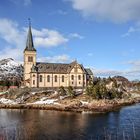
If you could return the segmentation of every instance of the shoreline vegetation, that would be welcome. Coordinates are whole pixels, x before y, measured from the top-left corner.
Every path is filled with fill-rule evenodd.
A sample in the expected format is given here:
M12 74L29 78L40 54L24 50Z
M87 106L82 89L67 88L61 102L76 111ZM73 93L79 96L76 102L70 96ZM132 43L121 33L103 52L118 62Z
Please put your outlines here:
M47 110L66 111L70 111L82 113L105 113L117 110L124 106L126 106L131 105L136 103L140 103L140 94L139 87L135 88L134 87L130 82L125 79L124 80L121 76L121 81L117 79L113 78L103 79L98 79L94 82L90 82L88 86L84 89L75 89L71 87L66 88L62 87L56 89L40 88L27 88L9 89L8 91L2 92L0 94L0 108L11 109L34 109Z

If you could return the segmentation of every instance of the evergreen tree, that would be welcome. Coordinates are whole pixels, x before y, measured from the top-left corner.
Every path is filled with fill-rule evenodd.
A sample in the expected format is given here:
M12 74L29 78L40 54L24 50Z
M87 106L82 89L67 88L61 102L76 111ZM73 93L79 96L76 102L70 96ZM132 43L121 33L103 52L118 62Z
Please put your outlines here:
M69 96L74 97L75 95L75 94L74 90L72 86L69 86L68 88L68 92L67 90Z
M59 94L62 96L66 95L66 91L64 87L62 85L59 89Z

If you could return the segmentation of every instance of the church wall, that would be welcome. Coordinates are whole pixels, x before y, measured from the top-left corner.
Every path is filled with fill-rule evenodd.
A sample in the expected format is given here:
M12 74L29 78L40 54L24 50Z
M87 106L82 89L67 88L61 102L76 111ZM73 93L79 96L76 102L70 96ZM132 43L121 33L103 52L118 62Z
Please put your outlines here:
M38 79L39 87L58 87L62 86L67 87L67 74L47 74L43 73L45 74L42 73L38 75ZM64 76L64 83L62 80L62 76ZM40 82L40 76L42 76L42 80ZM48 79L48 75L49 77L49 82ZM56 76L57 78L58 79L55 78ZM33 78L32 79L33 81Z
M25 51L24 54L24 80L27 81L25 80L30 79L30 75L31 69L34 63L35 66L36 64L36 52L32 51L34 52L29 51ZM28 57L30 57L28 56L33 57L33 62L28 62ZM29 83L26 82L25 84L26 86L30 86Z
M70 86L79 87L83 87L84 83L84 77L83 79L84 73L80 66L79 65L78 63L77 66L76 64L72 70L71 69L70 76ZM72 77L73 75L73 79Z
M36 73L32 73L30 74L31 78L30 83L31 87L37 87L37 74Z
M37 74L33 74L35 75L34 77L32 73L31 76L31 87L37 87L37 81L38 83L38 87L58 87L62 86L66 87L70 86L77 87L81 87L86 86L86 74L84 74L84 73L80 68L76 70L78 71L76 72L74 72L74 68L73 68L70 73L71 74L61 74L55 73L57 74L52 74L42 73L38 74L38 81L37 78ZM62 81L62 76L64 76L64 80L63 78L64 81ZM40 80L40 76L42 76L41 82ZM48 79L48 75L49 77L49 82ZM35 81L34 85L33 82L33 81ZM56 77L57 79L54 78Z
M67 87L68 87L68 82L67 84L68 79L68 75L66 74L60 74L60 86ZM62 77L64 76L64 81L62 81L63 78Z
M86 75L82 73L78 73L62 74L50 74L42 73L38 75L38 80L37 78L37 74L33 73L31 75L31 87L58 87L62 86L66 87L70 86L77 87L82 87L86 85ZM64 83L62 80L62 76L64 76ZM40 82L40 76L42 76L42 80ZM55 76L57 76L57 81L55 81ZM49 76L50 77L49 82L47 76ZM72 75L75 78L73 79L72 80ZM80 80L79 78L80 75ZM37 83L38 81L38 85Z

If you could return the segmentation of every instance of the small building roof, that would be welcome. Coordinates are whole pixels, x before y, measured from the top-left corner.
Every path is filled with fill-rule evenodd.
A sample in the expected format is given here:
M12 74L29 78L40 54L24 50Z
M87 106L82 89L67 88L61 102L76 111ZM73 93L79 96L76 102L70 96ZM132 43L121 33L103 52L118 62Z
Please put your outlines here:
M93 73L91 69L90 68L86 68L85 70L88 75L93 75Z

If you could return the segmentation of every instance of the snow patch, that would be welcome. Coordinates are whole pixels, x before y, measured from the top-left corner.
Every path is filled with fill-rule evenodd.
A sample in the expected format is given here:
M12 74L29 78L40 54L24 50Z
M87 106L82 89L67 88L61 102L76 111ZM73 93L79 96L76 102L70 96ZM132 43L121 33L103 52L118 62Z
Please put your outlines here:
M60 100L62 100L70 96L66 95L64 96L60 96Z
M1 104L18 104L14 101L9 99L3 98L1 98L0 101Z
M34 95L38 92L31 92L32 95Z
M47 101L45 96L44 98L43 98L39 101L34 102L33 104L57 104L55 102L59 100L57 99L47 99Z
M85 101L79 101L83 104L81 105L88 105L90 103Z

